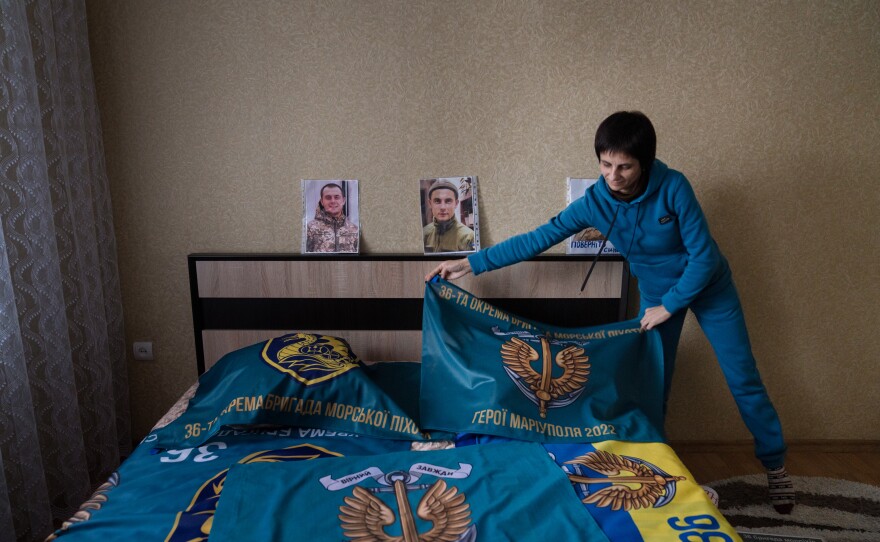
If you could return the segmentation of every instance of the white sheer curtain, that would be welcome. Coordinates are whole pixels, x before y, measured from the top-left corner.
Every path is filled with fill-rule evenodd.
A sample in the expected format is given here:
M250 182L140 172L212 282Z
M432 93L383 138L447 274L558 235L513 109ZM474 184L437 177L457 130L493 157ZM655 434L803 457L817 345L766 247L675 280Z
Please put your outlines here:
M82 0L0 0L0 299L0 534L1 539L41 540L70 515L113 470L130 447L127 377L122 315L111 208L88 44L85 8Z

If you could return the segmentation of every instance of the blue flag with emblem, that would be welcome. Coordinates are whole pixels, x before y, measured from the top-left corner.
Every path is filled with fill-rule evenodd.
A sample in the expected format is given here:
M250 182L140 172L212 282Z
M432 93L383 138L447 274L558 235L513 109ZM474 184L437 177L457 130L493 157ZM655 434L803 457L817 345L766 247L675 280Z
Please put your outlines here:
M479 446L435 451L390 453L383 456L332 458L309 462L237 465L230 470L218 505L210 538L211 542L281 541L336 541L345 540L398 542L453 541L587 540L598 542L609 540L578 500L567 478L539 444L532 443L510 443L504 446Z
M305 333L292 333L246 347L227 354L199 379L198 387L185 413L171 423L153 432L151 436L156 447L165 448L198 446L224 426L266 424L328 429L382 438L424 440L432 437L419 430L415 408L406 409L396 401L401 399L407 407L417 394L418 380L407 378L391 393L372 380L372 376L383 372L367 368L343 338ZM408 376L416 373L406 370Z
M487 434L540 442L590 442L613 440L650 442L663 440L662 392L663 380L661 341L656 331L643 332L637 320L576 329L555 327L527 320L493 306L444 280L426 283L423 317L422 379L420 403L423 427L438 430Z
M148 437L64 526L51 537L70 542L125 540L161 540L172 542L204 541L210 533L215 511L230 467L237 464L297 461L356 455L372 455L409 450L412 444L409 440L379 439L310 428L242 429L222 428L201 446L161 450L153 447L154 438Z

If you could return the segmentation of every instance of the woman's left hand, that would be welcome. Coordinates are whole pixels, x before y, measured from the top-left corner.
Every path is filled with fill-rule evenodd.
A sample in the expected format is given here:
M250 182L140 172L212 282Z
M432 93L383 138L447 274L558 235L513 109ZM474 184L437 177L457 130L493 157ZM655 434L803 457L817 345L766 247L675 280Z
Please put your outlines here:
M649 330L663 323L669 319L672 315L662 305L658 306L647 308L643 317L641 320L641 329L645 330Z

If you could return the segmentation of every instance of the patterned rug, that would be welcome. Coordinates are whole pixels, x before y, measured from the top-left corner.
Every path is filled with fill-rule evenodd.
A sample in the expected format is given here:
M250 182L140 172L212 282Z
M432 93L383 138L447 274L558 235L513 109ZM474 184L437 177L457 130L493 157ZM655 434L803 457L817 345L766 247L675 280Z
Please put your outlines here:
M827 542L859 542L880 541L880 487L848 481L827 478L792 476L796 492L797 504L791 515L777 514L767 502L766 477L762 474L742 476L711 482L707 485L715 489L720 497L719 508L731 524L739 531L780 535L823 538Z

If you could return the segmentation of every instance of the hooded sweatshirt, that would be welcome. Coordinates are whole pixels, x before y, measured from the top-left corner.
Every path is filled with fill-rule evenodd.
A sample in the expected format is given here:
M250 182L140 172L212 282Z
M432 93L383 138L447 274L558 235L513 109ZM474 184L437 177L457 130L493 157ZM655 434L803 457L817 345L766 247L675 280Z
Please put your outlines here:
M709 231L708 225L690 184L683 174L667 167L661 160L654 160L644 193L630 202L620 201L613 196L603 177L586 189L584 196L575 201L547 223L530 232L513 237L497 245L468 256L474 274L478 274L531 258L587 227L599 228L629 262L632 274L637 277L644 304L651 306L660 303L671 313L684 309L702 292L708 288L730 279L729 267Z

